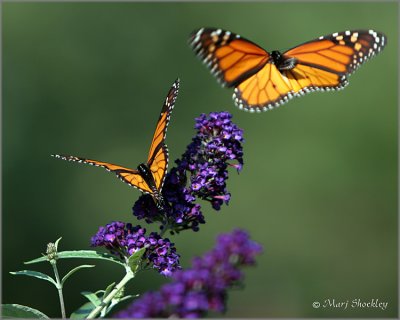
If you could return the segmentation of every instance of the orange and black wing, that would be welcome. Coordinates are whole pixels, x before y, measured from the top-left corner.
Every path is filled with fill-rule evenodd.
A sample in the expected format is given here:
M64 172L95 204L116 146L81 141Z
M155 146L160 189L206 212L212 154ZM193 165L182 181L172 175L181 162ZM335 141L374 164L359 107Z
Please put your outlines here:
M146 182L144 180L137 170L127 168L117 165L109 163L72 156L66 155L61 155L55 154L57 155L52 155L53 157L68 161L83 163L99 167L103 167L108 171L115 173L122 181L134 187L139 189L145 193L151 193L153 192Z
M163 186L165 176L167 171L168 163L168 150L166 145L164 144L160 144L158 148L155 151L152 158L148 163L148 167L149 167L153 177L157 190L161 190Z
M147 164L151 171L154 179L155 185L159 191L162 187L167 169L168 163L168 151L164 141L165 141L166 134L172 110L173 110L178 93L179 89L179 79L177 79L172 86L168 93L162 108L161 113L158 120L149 151L147 162Z
M223 86L232 87L237 85L250 76L254 74L262 68L269 60L269 53L257 45L249 41L234 33L220 29L210 28L202 28L191 33L189 43L196 54L207 66Z
M379 53L387 43L386 35L372 30L357 30L353 31L346 31L325 36L319 38L302 44L289 50L284 53L284 58L295 58L298 64L330 72L342 76L348 76L370 58Z
M331 72L301 64L297 64L293 69L280 71L274 64L268 63L265 67L256 74L244 81L236 87L233 96L235 104L241 109L252 112L259 112L268 110L281 105L287 102L294 97L298 97L310 92L328 90L338 90L346 86L348 82L346 76L341 76Z
M293 90L290 84L282 75L281 73L275 65L271 63L267 63L263 68L254 75L245 80L236 87L234 91L233 98L236 105L240 109L251 112L257 112L266 111L282 104L286 102L293 97Z

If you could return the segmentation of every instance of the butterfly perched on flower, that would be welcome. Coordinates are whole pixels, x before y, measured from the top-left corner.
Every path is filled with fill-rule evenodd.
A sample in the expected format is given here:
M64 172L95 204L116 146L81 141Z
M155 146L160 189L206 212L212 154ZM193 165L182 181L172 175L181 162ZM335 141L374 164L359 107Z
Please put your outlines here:
M224 87L235 87L233 97L234 103L241 109L252 112L266 111L279 106L287 102L292 98L314 91L325 91L343 89L348 83L348 76L367 60L381 51L387 43L386 35L372 30L345 31L324 36L297 46L282 53L278 51L268 52L254 43L228 31L212 28L202 28L190 34L189 43L194 51L203 61Z
M162 107L150 147L146 163L142 163L138 165L137 169L131 169L110 163L67 155L51 155L62 160L84 163L104 168L108 171L115 173L121 180L131 186L137 188L144 193L151 195L158 209L164 210L166 203L161 193L168 165L168 150L165 141L166 133L171 114L178 94L179 86L179 78L174 83L169 91Z

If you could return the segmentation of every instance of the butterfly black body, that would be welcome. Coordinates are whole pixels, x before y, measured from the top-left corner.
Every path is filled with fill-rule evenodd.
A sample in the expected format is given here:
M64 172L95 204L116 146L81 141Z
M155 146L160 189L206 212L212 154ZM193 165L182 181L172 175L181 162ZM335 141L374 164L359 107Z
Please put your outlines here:
M274 63L279 70L289 70L293 69L296 65L297 63L297 59L295 58L287 58L278 51L272 51L271 54L271 58Z
M138 172L143 179L147 184L152 191L153 191L152 196L155 199L155 203L158 209L164 211L165 209L166 203L163 197L157 188L153 175L148 165L143 163L141 163L137 168Z
M139 173L151 189L156 189L155 182L150 169L147 164L141 163L137 168L139 172Z

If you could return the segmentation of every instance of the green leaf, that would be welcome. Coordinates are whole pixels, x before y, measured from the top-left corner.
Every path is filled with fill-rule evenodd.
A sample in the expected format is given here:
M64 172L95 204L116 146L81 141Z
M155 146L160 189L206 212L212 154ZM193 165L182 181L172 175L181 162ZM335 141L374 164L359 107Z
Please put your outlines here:
M130 267L133 272L136 272L137 268L138 268L141 261L141 259L147 248L145 247L143 248L142 248L129 257L128 262L129 267Z
M60 238L59 238L55 241L55 245L57 251L58 249L58 245L60 241L62 238L61 236Z
M94 303L88 302L84 304L70 315L70 318L73 319L85 319L95 307Z
M96 251L92 250L76 250L72 251L62 251L57 254L58 259L73 258L82 258L95 259L106 260L122 265L124 265L124 263L117 259L113 256L109 254L105 253L97 253ZM42 257L25 262L23 263L27 264L31 264L41 262L48 261L47 256L42 256Z
M111 303L108 307L104 313L104 315L107 315L115 306L121 302L129 299L138 297L140 295L138 294L136 295L128 295L123 297L119 299L112 299Z
M137 295L129 295L125 296L118 300L120 301L117 302L121 302L124 301L128 299L135 298L139 297L139 294L135 294Z
M98 290L96 293L96 295L102 293L102 296L101 301L103 302L106 297L108 296L115 286L115 282L113 282L113 283L108 286L107 286L106 290ZM107 313L107 308L103 308L100 315L101 318L105 317L105 316Z
M135 294L137 295L128 295L121 298L116 299L112 299L112 303L114 306L121 302L132 298L136 298L139 297L139 294Z
M35 271L27 270L21 270L23 271L10 272L10 274L17 275L22 275L34 277L40 279L49 281L57 287L57 284L55 280L49 276L43 273Z
M1 305L1 310L2 318L6 319L7 318L33 318L46 319L50 319L48 316L38 310L31 308L30 307L17 304L5 304Z
M74 273L79 270L85 268L91 268L96 266L92 265L81 265L79 266L78 266L73 269L66 274L63 278L61 282L62 286L68 278Z
M104 294L105 290L97 290L95 293L96 295L103 294Z
M115 285L115 282L114 282L108 286L104 292L102 299L103 299L111 292Z
M94 293L88 291L84 291L80 293L85 296L93 305L97 306L101 304L101 299Z

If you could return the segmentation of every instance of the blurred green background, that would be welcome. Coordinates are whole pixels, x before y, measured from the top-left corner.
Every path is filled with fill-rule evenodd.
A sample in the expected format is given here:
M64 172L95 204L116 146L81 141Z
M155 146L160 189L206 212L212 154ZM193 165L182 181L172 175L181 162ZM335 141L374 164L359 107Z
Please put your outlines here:
M231 291L226 317L397 317L397 140L398 4L393 2L369 3L263 3L4 3L2 7L3 49L3 303L17 303L32 306L53 317L60 317L57 293L51 285L32 279L11 276L8 272L25 269L23 262L39 256L49 242L62 236L61 250L88 249L90 238L100 226L114 220L135 221L130 208L141 193L100 169L59 161L49 157L53 152L89 157L133 167L145 159L157 117L168 90L177 76L181 77L181 89L167 135L171 163L182 154L193 134L194 117L202 113L227 110L234 115L233 119L244 131L246 141L244 147L245 167L239 176L232 170L228 185L232 198L230 205L216 213L206 203L203 207L207 222L198 233L188 231L172 238L181 254L184 268L189 266L191 258L211 249L217 235L237 227L245 228L266 248L256 267L247 269L244 289ZM366 64L350 78L350 85L342 92L310 94L272 111L260 114L250 114L238 110L231 99L232 90L222 88L189 49L187 39L190 31L203 26L220 27L240 34L269 50L284 50L319 36L349 29L375 29L386 33L389 43L382 54ZM122 277L122 271L101 261L93 271L84 271L69 280L65 288L68 315L85 301L79 291L100 289ZM344 310L332 308L312 309L312 302L330 299L345 301L357 298L367 301L373 298L389 303L387 310L358 308ZM142 274L128 288L133 294L156 288L167 281L154 272ZM83 261L62 262L61 273ZM37 265L40 271L51 272L48 265Z

